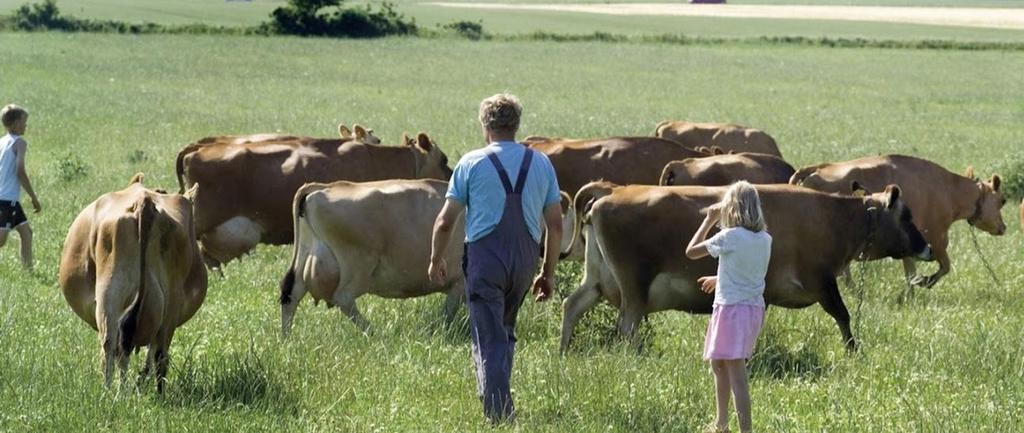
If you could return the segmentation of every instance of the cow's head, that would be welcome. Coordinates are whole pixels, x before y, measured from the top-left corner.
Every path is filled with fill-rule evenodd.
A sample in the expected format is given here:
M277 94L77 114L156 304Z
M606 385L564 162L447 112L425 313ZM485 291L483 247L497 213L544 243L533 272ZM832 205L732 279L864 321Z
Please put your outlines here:
M884 192L866 195L862 198L868 206L867 213L867 238L859 254L861 259L872 260L888 257L897 258L912 257L916 259L930 261L934 259L930 246L914 223L911 211L905 204L901 198L901 189L896 185L888 185ZM866 194L856 183L855 188Z
M694 158L689 158L679 161L673 161L666 164L659 181L659 184L664 186L681 185L687 185L690 178L691 180L687 167Z
M448 158L444 152L430 139L426 133L420 132L414 140L409 139L407 135L403 134L402 143L407 146L412 150L415 157L415 178L428 178L448 181L452 174L452 170L448 165Z
M352 130L350 130L342 123L338 125L340 139L349 139L368 144L380 144L381 140L373 134L373 129L365 128L358 124L354 124Z
M997 174L992 176L989 181L981 181L974 176L973 168L969 167L964 175L977 183L978 195L974 204L974 211L968 219L968 223L977 228L994 235L1001 235L1005 233L1006 227L1002 217L1001 210L1007 200L1000 191L1001 183L1001 177Z

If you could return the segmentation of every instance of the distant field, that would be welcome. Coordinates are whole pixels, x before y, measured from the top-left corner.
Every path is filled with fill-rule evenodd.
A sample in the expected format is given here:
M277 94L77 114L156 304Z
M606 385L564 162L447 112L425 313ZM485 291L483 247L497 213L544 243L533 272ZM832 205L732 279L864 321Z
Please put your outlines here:
M416 19L417 23L429 27L458 20L482 21L486 31L497 34L514 34L538 31L575 34L602 32L631 35L646 34L682 34L693 36L736 38L779 36L833 37L906 40L931 39L982 41L1024 41L1024 31L1002 30L885 23L800 20L691 17L611 16L564 12L466 10L446 8L408 0L397 1L400 11ZM270 11L285 2L276 0L233 2L190 0L167 1L145 0L61 0L58 4L64 13L82 17L140 22L148 21L169 24L205 23L231 26L254 25L267 20ZM919 2L891 0L858 0L847 2L837 0L805 1L794 0L793 4L932 5L975 7L1024 7L1024 0L991 1L971 0L957 2L941 0ZM25 2L25 0L0 0L0 13L10 10ZM781 1L766 0L762 3L785 3ZM559 0L549 2L537 0L542 3L561 3Z
M481 143L474 113L481 98L505 89L520 95L526 107L522 133L584 137L651 133L662 119L728 120L761 127L776 137L786 158L796 165L890 152L917 154L959 171L972 164L986 178L998 162L1024 153L1023 56L1004 53L757 46L692 47L655 44L484 42L402 39L347 41L292 38L2 34L0 72L0 101L18 101L33 113L27 137L31 144L29 168L46 211L31 217L37 233L38 271L30 276L18 270L13 241L0 251L0 431L80 432L147 431L349 431L354 432L485 431L474 390L466 330L443 331L438 325L442 296L399 302L366 297L358 302L376 331L365 337L337 311L301 304L291 340L281 342L276 289L291 250L261 246L254 255L227 267L225 278L213 277L205 306L176 335L166 396L117 394L103 389L95 334L70 311L55 284L58 258L66 228L81 208L102 193L122 187L134 172L145 171L149 186L175 188L172 158L181 146L206 134L278 132L332 136L338 122L367 124L390 144L404 131L426 130L453 159ZM773 308L751 368L756 430L793 433L936 432L1011 433L1024 416L1024 348L1021 344L1024 238L1007 205L1008 234L1000 238L980 234L978 240L1003 283L990 281L962 221L952 232L953 271L935 290L922 290L905 306L893 301L904 287L899 264L890 260L853 268L862 285L842 288L864 347L861 355L846 355L834 322L818 307L795 311ZM559 300L578 284L578 268L568 263L560 268L560 296L547 305L527 302L521 314L514 386L521 413L518 427L498 431L547 432L697 432L713 415L712 379L699 355L707 317L669 312L653 315L645 328L651 341L642 356L610 338L616 316L607 306L582 319L573 354L558 356ZM865 290L863 308L856 307L858 291Z

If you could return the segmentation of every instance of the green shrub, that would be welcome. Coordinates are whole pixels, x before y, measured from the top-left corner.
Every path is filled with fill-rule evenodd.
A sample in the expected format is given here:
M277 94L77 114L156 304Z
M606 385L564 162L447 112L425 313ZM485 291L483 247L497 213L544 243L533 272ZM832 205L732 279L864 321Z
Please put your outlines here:
M454 32L460 36L473 40L478 40L482 39L486 36L483 27L482 22L460 21L456 21L445 25L441 28Z
M1011 159L1004 160L994 168L993 173L999 174L1002 180L1000 189L1006 198L1012 201L1018 201L1024 197L1024 158Z
M277 8L271 13L272 21L263 26L267 33L304 36L365 38L393 35L413 35L417 33L417 28L413 20L406 21L404 16L396 11L393 4L384 2L377 11L370 4L354 8L341 8L341 0L290 0L287 6Z
M68 154L56 160L54 164L58 179L64 182L70 182L81 179L88 176L89 172L89 166L81 160L81 158L73 154Z

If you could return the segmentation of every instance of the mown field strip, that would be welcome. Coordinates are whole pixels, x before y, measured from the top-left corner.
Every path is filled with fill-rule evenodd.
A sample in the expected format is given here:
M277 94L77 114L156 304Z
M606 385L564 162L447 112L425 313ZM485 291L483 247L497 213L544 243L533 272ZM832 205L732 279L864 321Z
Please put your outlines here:
M1024 9L930 7L860 6L807 5L703 5L668 3L561 4L525 4L436 2L430 4L452 8L488 9L497 10L527 10L557 12L577 12L612 15L685 16L732 18L799 19L886 22L952 26L1013 29L1024 29Z

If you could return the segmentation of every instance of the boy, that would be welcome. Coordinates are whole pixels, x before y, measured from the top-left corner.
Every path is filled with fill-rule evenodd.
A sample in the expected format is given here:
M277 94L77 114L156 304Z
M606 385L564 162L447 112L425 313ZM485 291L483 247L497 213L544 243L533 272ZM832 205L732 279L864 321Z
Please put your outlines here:
M33 264L32 249L32 231L24 212L19 202L22 187L28 194L35 212L41 212L41 206L32 187L25 168L25 161L27 150L27 143L22 137L27 127L28 111L12 103L0 109L0 121L8 133L0 138L0 247L5 246L10 230L18 231L21 242L21 257L24 268L31 270Z

